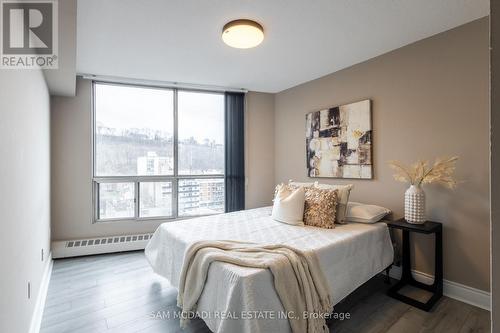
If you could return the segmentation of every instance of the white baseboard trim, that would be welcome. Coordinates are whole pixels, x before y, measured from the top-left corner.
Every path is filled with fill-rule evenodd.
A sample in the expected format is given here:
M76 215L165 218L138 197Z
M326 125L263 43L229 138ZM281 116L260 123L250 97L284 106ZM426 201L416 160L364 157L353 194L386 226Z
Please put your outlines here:
M443 280L443 294L448 297L455 299L486 310L491 311L491 294L488 292L448 280ZM434 282L434 276L416 270L412 270L415 280L423 283L430 284ZM393 266L389 274L391 278L400 279L402 270L400 266Z
M29 333L39 333L43 315L47 294L53 266L52 254L50 253L47 258L45 266L38 293L36 297L34 310L33 315L31 321Z

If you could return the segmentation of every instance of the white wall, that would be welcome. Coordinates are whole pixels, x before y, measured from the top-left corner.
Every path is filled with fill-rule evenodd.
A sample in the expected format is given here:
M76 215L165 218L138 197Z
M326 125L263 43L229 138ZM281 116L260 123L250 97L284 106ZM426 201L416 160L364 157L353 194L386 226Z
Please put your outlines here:
M0 332L17 333L28 332L34 308L50 246L50 152L49 97L47 87L42 72L33 70L1 70L0 75L0 155L2 159L0 165L0 208L1 214L0 255ZM32 299L27 298L27 282L31 281ZM45 251L45 261L41 261L41 249Z
M76 32L77 10L77 0L64 0L58 2L58 69L48 69L44 70L44 76L51 95L71 96L75 96L76 76Z

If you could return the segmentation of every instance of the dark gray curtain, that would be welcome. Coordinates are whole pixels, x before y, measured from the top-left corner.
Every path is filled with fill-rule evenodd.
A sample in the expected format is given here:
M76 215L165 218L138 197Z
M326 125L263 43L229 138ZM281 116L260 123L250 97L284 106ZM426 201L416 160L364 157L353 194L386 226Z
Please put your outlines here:
M245 94L241 93L225 92L225 195L225 208L226 212L231 212L245 209L245 173L244 118L244 104Z

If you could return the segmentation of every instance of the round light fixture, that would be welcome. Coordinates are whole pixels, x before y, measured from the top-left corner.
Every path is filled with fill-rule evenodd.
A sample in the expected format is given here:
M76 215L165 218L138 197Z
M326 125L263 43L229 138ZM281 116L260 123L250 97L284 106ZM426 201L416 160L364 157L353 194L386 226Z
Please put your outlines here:
M258 23L254 21L246 19L238 19L240 20L235 20L228 23L223 27L222 36L223 41L228 45L235 48L240 48L245 49L254 47L258 45L262 42L264 38L264 34L263 27Z

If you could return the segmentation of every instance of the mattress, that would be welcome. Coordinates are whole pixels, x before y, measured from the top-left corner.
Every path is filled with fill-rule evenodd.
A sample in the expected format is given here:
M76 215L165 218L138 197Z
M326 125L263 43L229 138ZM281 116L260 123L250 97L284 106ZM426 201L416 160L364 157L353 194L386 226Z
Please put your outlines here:
M353 291L390 265L393 261L393 249L387 225L383 223L368 224L352 223L337 225L335 229L325 229L307 226L293 226L271 220L271 207L260 208L218 215L164 223L155 232L145 250L146 257L156 273L168 279L174 287L178 287L185 251L193 243L200 240L234 240L268 244L283 244L304 250L313 250L318 258L323 272L327 278L334 303L338 303ZM291 332L283 307L274 289L272 275L269 270L243 267L227 263L216 262L211 265L203 292L199 300L197 311L212 331L221 333L240 332Z

